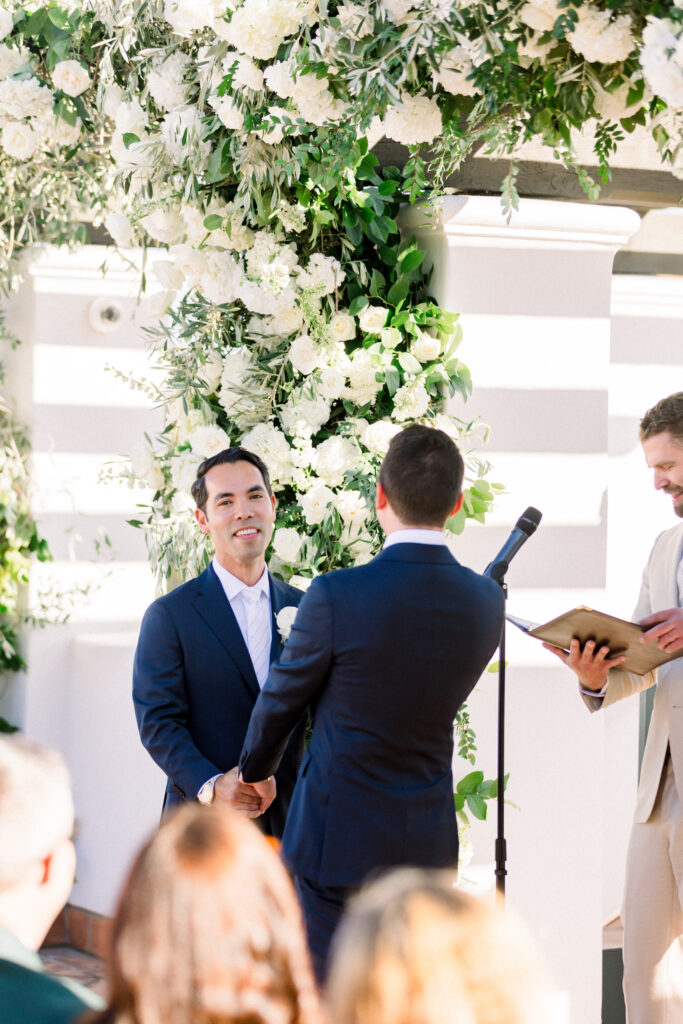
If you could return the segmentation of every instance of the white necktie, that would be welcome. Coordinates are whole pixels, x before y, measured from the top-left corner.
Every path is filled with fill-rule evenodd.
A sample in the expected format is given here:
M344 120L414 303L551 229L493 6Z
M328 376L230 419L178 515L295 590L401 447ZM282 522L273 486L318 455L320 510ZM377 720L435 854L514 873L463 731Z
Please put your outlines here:
M253 588L245 588L241 592L245 600L247 615L247 644L256 676L260 687L264 684L268 676L270 657L270 634L269 625L267 620L268 602L262 600L262 590Z

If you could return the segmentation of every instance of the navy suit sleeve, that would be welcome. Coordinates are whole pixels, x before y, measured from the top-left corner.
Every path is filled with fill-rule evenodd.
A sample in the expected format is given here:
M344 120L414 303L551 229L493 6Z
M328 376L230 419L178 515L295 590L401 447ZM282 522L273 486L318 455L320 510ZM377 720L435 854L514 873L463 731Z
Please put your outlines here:
M222 770L202 755L192 740L188 725L188 703L183 652L175 624L162 602L156 601L148 609L143 619L134 663L133 680L133 699L140 736L144 747L163 771L188 799L193 800L202 784Z
M260 781L275 773L281 759L289 737L313 700L326 683L332 662L333 618L324 577L319 577L313 583L301 601L291 633L285 645L280 662L271 666L270 674L254 706L240 759L240 765L245 781Z

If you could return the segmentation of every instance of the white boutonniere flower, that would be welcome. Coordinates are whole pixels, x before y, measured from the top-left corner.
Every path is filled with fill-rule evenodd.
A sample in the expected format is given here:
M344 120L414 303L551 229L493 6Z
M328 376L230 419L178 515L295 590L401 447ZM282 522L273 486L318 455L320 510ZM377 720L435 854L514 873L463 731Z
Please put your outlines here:
M296 606L285 606L276 614L276 624L281 637L282 643L286 642L290 634L298 610Z

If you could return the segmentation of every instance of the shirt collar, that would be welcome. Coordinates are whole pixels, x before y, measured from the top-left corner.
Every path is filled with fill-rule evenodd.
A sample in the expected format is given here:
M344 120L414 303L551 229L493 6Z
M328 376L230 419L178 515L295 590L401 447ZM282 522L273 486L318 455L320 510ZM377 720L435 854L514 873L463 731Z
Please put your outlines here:
M214 556L212 563L213 568L222 586L228 600L231 602L244 590L248 589L262 591L270 601L270 586L267 568L265 566L261 576L255 585L250 588L247 585L219 563L218 559Z
M14 935L4 928L0 928L0 960L9 961L32 970L41 971L43 970L41 959L36 952L29 949Z
M394 531L386 537L383 547L386 548L398 543L415 543L429 545L446 545L446 541L442 531L438 531L424 528L407 528Z

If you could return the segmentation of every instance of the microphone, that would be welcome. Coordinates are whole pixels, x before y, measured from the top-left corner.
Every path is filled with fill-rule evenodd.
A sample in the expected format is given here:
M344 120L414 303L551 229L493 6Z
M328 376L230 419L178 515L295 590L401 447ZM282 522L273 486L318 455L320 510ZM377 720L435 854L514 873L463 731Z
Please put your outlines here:
M506 573L510 562L529 537L535 532L542 518L542 513L533 507L528 507L518 520L505 543L495 558L485 569L483 575L501 584Z

